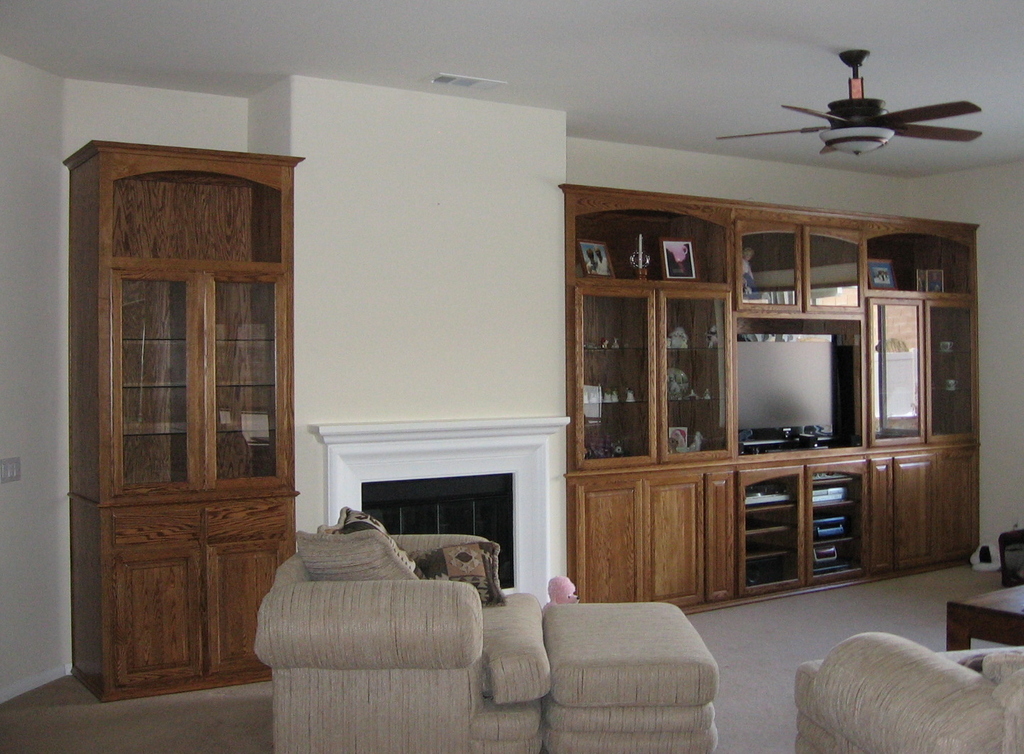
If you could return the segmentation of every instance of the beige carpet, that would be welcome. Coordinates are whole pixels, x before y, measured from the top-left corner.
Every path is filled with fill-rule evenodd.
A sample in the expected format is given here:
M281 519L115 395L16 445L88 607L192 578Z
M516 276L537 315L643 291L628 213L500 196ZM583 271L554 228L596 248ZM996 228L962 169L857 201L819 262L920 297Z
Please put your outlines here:
M792 692L795 669L801 661L823 656L833 644L857 632L879 630L900 634L935 649L944 649L945 601L1000 588L998 573L976 573L966 566L937 572L716 610L690 616L721 666L721 690L716 702L721 754L779 754L793 751L796 716ZM250 754L272 752L270 684L259 684L101 704L71 677L58 680L0 705L0 754Z

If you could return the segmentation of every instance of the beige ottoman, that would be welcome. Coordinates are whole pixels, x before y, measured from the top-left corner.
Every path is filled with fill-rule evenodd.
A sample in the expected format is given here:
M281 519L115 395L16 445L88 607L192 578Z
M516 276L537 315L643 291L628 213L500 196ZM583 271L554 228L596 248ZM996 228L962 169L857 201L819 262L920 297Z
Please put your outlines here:
M544 638L551 669L551 691L544 700L545 744L548 754L587 754L594 752L645 754L713 751L718 746L713 704L720 678L717 664L695 629L679 608L665 603L628 603L620 604L585 604L549 606L544 614Z

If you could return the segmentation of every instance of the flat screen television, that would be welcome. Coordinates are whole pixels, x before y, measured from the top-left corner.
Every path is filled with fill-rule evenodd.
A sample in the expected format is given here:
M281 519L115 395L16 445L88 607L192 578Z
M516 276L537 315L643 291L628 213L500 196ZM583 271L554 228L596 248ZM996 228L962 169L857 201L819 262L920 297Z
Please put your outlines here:
M854 356L852 347L836 345L833 336L745 335L737 342L737 373L739 425L741 445L745 452L756 452L758 445L768 449L787 449L801 444L808 447L859 445L859 439L851 435L856 409Z

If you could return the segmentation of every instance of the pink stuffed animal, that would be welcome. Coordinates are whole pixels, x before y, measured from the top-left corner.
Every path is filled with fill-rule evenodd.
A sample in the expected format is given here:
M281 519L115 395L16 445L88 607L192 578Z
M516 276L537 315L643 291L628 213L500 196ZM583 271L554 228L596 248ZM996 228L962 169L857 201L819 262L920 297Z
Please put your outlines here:
M571 604L579 602L575 586L571 580L564 576L556 576L549 581L548 588L548 592L550 600L545 607L545 608L553 604Z

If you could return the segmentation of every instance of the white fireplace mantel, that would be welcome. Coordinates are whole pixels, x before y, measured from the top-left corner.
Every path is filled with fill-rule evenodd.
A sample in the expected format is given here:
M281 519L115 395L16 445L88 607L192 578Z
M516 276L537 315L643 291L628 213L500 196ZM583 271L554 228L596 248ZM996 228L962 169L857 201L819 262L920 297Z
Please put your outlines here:
M312 427L327 448L327 523L335 523L342 507L362 508L362 483L507 473L513 474L515 573L516 591L531 592L544 602L549 575L549 439L568 424L568 417L521 418L358 424L326 424Z

